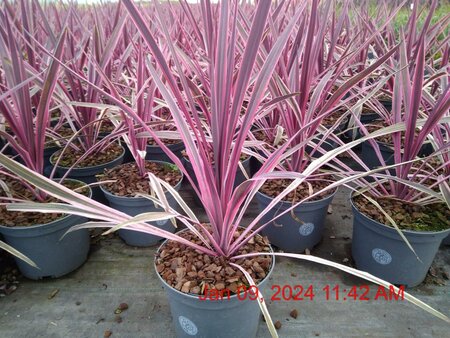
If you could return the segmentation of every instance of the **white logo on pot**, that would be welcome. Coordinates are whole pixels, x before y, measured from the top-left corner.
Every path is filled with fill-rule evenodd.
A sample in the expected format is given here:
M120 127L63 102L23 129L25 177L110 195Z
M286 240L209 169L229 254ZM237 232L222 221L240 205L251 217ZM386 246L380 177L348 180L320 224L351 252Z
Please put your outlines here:
M167 220L160 220L156 221L156 224L160 226L164 226L162 225L166 224Z
M391 263L392 259L392 256L385 250L378 248L376 248L372 250L372 256L374 260L378 263L383 265L387 265Z
M314 224L312 223L305 223L299 227L299 231L300 235L305 236L309 236L314 230Z
M192 321L187 318L183 316L179 316L178 321L179 319L180 326L182 327L183 331L187 333L188 335L195 336L198 332L198 330L196 326Z

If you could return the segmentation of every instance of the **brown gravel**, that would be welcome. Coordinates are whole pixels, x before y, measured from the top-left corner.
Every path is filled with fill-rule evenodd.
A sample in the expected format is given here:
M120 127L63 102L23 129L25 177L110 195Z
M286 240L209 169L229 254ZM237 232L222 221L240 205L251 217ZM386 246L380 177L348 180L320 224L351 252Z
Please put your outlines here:
M244 161L250 157L250 156L244 153L241 153L240 157L240 161ZM215 163L214 158L213 152L212 151L209 153L209 157L210 163L214 164ZM182 157L183 156L188 162L189 160L186 150L182 150L181 153Z
M226 258L222 257L213 257L203 254L198 251L179 243L172 241L168 241L156 256L155 263L157 271L160 275L169 285L182 292L197 295L204 295L206 290L226 290L223 297L227 297L227 290L231 295L235 294L239 286L244 285L248 287L249 284L242 272L236 268L231 266ZM271 268L272 262L272 258L268 256L259 256L255 257L236 260L235 263L243 267L251 276L255 282L257 284L266 277ZM237 252L237 255L254 252L268 252L271 250L267 238L256 235L245 245ZM201 241L189 231L186 231L178 234L182 237L187 239L191 242L202 245ZM239 232L235 233L235 239L239 234Z
M166 145L171 145L183 143L178 139L161 139L162 142ZM149 139L147 142L148 145L154 146L158 146L158 145L154 139Z
M322 119L322 124L326 127L332 127L336 122L336 121L342 117L342 115L349 113L340 109L334 112ZM348 116L342 120L341 124L345 124L348 119Z
M5 251L0 250L0 298L7 296L13 293L19 286L22 276L17 268L15 263L11 255Z
M107 134L111 133L112 132L116 129L115 125L109 120L102 120L102 121L98 123L101 123L100 128L100 133Z
M0 224L7 227L22 226L30 226L38 224L45 224L53 221L63 216L59 213L20 212L6 210L6 205L0 205ZM25 187L19 180L15 180L11 178L0 175L0 179L4 181L8 186L11 193L14 198L29 201L38 202L32 192ZM80 188L83 185L69 180L65 180L63 185L72 189ZM4 203L8 201L6 195L0 187L0 201ZM43 203L57 202L58 200L52 197L48 196ZM81 189L80 193L87 195L89 190L87 189Z
M290 313L290 316L295 319L298 317L298 313L297 309L293 309Z
M109 170L106 170L104 174L98 177L98 181L115 180L115 182L102 184L104 188L115 195L120 196L125 196L130 197L140 193L150 194L151 190L149 182L148 175L142 177L135 162L130 163L126 163ZM146 161L146 170L153 173L159 178L174 186L179 183L182 178L182 173L174 164L150 162Z
M435 204L423 206L402 201L397 199L389 198L378 198L370 196L378 202L386 213L392 217L400 229L419 231L440 231L450 228L450 209L444 204ZM390 223L383 213L365 198L362 196L355 196L353 201L358 210L370 218L387 226L391 226Z
M64 127L60 127L59 129L54 132L58 134L58 137L48 136L46 136L46 142L45 147L47 148L54 147L58 147L63 146L61 145L65 143L73 136L73 132L71 128Z
M377 120L366 125L366 127L369 133L370 133L374 132L378 130L389 126L385 121ZM384 143L388 145L393 146L393 141L392 134L388 134L376 138L377 141ZM402 138L402 143L404 139L404 131L401 132Z
M82 168L94 166L104 164L112 161L116 159L124 153L124 149L117 143L112 143L100 153L95 153L91 154L84 159L75 166L75 168ZM71 167L79 158L85 154L84 150L77 151L71 148L67 148L64 153L62 158L59 163L59 166L66 167ZM52 156L51 161L53 163L55 163L61 151L59 151Z
M117 315L120 314L124 311L128 309L128 307L129 307L127 303L122 303L115 309L114 313Z
M377 120L366 125L367 131L370 133L374 132L378 130L388 126L388 125L385 121ZM391 136L390 134L379 137L376 138L377 141L387 144L392 144L393 142L392 135Z
M279 179L277 180L267 180L261 188L261 192L268 196L273 198L277 197L280 193L292 183L292 180L286 179ZM283 198L283 201L295 202L307 197L310 196L309 188L306 183L302 183L293 191ZM330 185L330 181L313 181L309 182L312 186L314 193L321 190ZM336 190L334 190L321 193L308 201L315 201L320 200L332 194Z
M266 132L260 130L252 133L255 136L256 140L261 141L266 143L267 144L263 145L266 149L275 147L279 147L286 143L286 139L284 136L276 146L274 146L274 143L276 134L268 131ZM271 134L271 138L267 135Z

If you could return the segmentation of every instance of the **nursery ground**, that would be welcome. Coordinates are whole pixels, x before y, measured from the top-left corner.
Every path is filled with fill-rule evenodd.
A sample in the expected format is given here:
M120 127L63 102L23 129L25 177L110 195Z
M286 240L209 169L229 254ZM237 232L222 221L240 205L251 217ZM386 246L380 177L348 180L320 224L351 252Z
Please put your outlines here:
M15 337L104 337L107 330L114 337L173 337L174 333L168 302L152 266L152 259L156 248L135 248L127 246L117 237L99 239L93 246L88 260L85 265L68 276L55 280L33 281L22 279L17 290L10 295L0 299L0 336L4 338ZM337 284L342 290L369 284L330 268L286 258L277 258L275 269L265 294L273 321L280 321L282 327L277 331L281 337L448 337L449 325L404 301L386 301L382 299L374 300L377 287L370 284L369 301L342 299L338 301L332 296L327 300L323 288L329 285L331 290ZM348 203L349 190L341 189L333 200L332 213L327 215L324 239L318 246L311 250L311 254L349 265L351 261L352 216ZM450 271L450 247L441 247L434 264L434 271L423 284L408 291L440 311L450 315L450 281L446 280ZM294 301L269 301L277 289L271 290L272 285L313 287L315 294L314 300ZM271 337L262 320L259 327L258 337ZM129 307L118 316L114 312L121 303L126 303ZM191 191L185 186L181 193L193 204ZM257 211L253 205L247 217L254 217ZM295 320L289 314L295 308L299 313ZM198 215L205 216L200 208L194 208Z

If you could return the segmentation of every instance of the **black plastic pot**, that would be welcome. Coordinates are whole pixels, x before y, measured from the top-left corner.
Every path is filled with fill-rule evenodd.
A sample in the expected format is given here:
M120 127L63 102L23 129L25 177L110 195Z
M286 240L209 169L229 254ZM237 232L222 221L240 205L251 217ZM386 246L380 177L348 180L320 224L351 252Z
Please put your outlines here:
M95 166L90 167L78 168L72 168L69 173L67 177L79 180L85 183L89 184L97 182L96 175L103 173L105 169L110 169L116 166L122 164L125 152L124 148L122 146L122 154L118 157L110 162ZM97 201L102 203L107 204L107 201L103 193L99 187L92 187L92 198ZM57 165L55 172L59 177L63 177L67 172L70 168ZM53 154L50 159L51 164L53 169L55 161L52 160Z
M391 100L382 99L378 101L385 107L385 109L389 112L391 112L392 108L392 100Z
M21 273L26 277L34 280L46 278L56 278L67 274L73 271L82 265L86 260L88 255L90 244L90 237L87 229L83 229L70 233L63 237L67 230L73 226L88 222L86 218L75 215L68 215L46 224L39 224L31 226L27 226L7 227L0 225L0 232L3 236L6 242L35 262L38 268L33 267L15 256L15 260Z
M380 162L372 145L369 141L362 142L361 158L366 165L371 169L375 169L383 165ZM383 159L386 165L393 165L395 162L393 146L391 147L385 143L377 141L374 141L378 144ZM430 143L424 143L419 152L418 156L422 157L427 156L433 153L434 149ZM391 174L395 176L395 169L390 169Z
M169 301L173 324L175 326L177 337L202 337L207 338L211 337L220 338L251 338L256 336L261 315L260 309L257 301L250 300L248 296L244 301L244 293L241 294L241 299L236 295L232 295L228 300L227 296L220 300L200 300L198 295L189 294L183 293L175 289L166 283L156 271L156 273L163 286ZM272 266L265 279L257 285L258 291L264 294L266 283L272 274L276 260L272 257ZM165 241L158 250L158 253L164 247Z
M376 153L372 145L369 141L362 142L361 158L366 165L371 169L374 169L382 165L376 154ZM390 165L394 164L394 153L393 149L386 144L378 141L374 141L378 144L383 159L386 165ZM395 169L391 169L392 172L395 173Z
M267 236L271 244L276 246L285 251L300 253L305 251L305 249L311 249L321 241L324 229L324 222L328 208L336 192L319 201L304 202L292 210L296 218L293 218L291 212L287 213L268 224L260 233ZM282 201L278 203L262 217L260 223L264 224L268 222L278 215L292 206L290 202ZM266 195L258 191L256 197L260 213L272 202L273 198Z
M381 117L376 113L374 112L372 113L365 113L360 115L360 122L364 125L370 124ZM360 128L356 125L354 125L352 129L349 130L344 133L346 139L350 141L353 140L353 135L355 135L354 139L358 139L362 137L360 130Z
M131 216L135 216L141 213L159 211L163 211L161 207L156 207L154 203L148 199L143 197L131 197L117 196L111 193L101 186L101 189L109 203L110 206L115 209L123 212ZM141 232L123 229L118 230L119 235L128 245L142 247L146 247L155 245L164 238ZM172 224L170 220L151 222L152 225L167 231L175 232L175 228ZM170 193L166 192L165 195L170 206L172 206L175 210L177 203ZM179 183L173 188L178 191L180 189L182 182L182 178ZM152 161L153 162L169 164L168 162Z
M49 177L52 171L53 167L53 166L50 161L50 157L57 151L61 148L59 147L56 146L52 147L44 148L44 175L47 177Z
M335 149L339 147L339 143L330 138L323 140L324 135L322 134L318 134L314 140L313 142L317 144L317 143L322 142L321 144L321 148L325 151L327 152ZM333 132L336 135L342 133L343 131L347 129L349 121L347 117ZM311 153L313 151L313 147L309 146L305 146L305 150L307 153ZM317 156L321 153L317 150L315 153L316 157Z
M158 145L147 145L146 152L146 160L157 161L161 161L165 162L174 163ZM167 146L178 158L182 158L182 152L185 148L183 141L178 143L172 144L168 144Z
M358 269L368 272L393 284L411 287L419 285L425 278L443 239L447 237L450 233L450 229L438 232L421 232L404 230L403 233L410 243L420 259L419 261L395 229L387 226L369 218L358 210L352 201L352 207L354 219L353 224L352 255Z

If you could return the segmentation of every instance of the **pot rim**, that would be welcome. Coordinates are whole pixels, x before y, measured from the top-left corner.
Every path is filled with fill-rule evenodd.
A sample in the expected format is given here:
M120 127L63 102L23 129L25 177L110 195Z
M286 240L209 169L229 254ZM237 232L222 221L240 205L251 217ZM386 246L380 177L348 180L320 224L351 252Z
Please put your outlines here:
M169 288L178 295L194 300L199 300L199 295L189 294L191 293L185 293L178 290L169 285L159 274L156 269L156 254L161 251L161 249L170 239L165 239L161 244L156 251L155 256L153 261L153 265L155 272L157 276L164 286ZM270 255L272 262L271 267L265 278L260 281L256 286L258 287L263 282L267 281L273 272L275 265L275 255ZM228 296L222 300L214 300L214 302L226 301L230 301L235 299L239 296L236 293L228 298ZM186 228L181 230L176 233L177 234L188 231L190 230ZM270 253L274 253L272 246L269 244L270 249Z
M127 200L136 199L146 199L145 197L129 196L118 196L107 190L102 186L104 185L99 185L99 186L103 193L112 196L117 199ZM180 172L182 176L178 183L174 186L171 186L175 189L178 187L180 187L184 178L184 175L182 171L177 167L178 171ZM175 166L177 166L169 162L164 161L152 160L145 160L145 162L161 163L170 165ZM116 166L112 168L114 168L123 165L127 164L128 163L123 163Z
M373 222L377 225L384 228L397 232L397 230L396 229L392 227L379 222L369 217L364 213L357 208L353 201L353 195L357 192L353 190L350 194L350 201L352 208L353 209L357 211L365 218ZM446 232L450 232L450 228L449 228L439 231L420 231L399 229L403 232L401 233L416 235L428 235L426 234L432 235L441 234Z
M176 143L166 144L166 147L170 148L171 147L176 147L182 145L184 146L184 143L181 139L180 141ZM161 148L160 146L156 144L157 145L148 144L146 145L147 149L149 147L157 148Z
M55 224L72 216L77 216L79 215L65 214L67 215L58 218L50 222L46 223L37 224L28 226L18 226L8 227L1 224L0 223L0 228L10 229L14 229L18 231L30 229L36 229L40 227L47 226L51 226ZM92 196L92 188L87 184L86 183L76 179L70 178L65 178L65 180L73 181L77 182L82 183L89 189L89 196L87 197L91 198ZM10 230L13 231L15 230Z
M125 147L121 144L119 142L119 146L123 149L121 155L114 159L108 162L102 164L94 165L96 166L80 167L67 167L59 165L56 166L54 162L52 161L53 157L57 151L61 150L59 149L57 150L51 155L49 160L51 165L57 168L67 170L72 170L70 171L77 170L88 170L94 168L102 167L107 166L124 157L125 153Z

